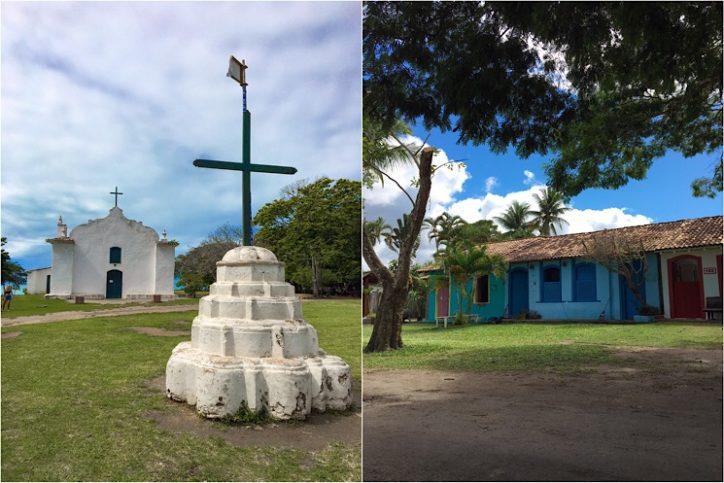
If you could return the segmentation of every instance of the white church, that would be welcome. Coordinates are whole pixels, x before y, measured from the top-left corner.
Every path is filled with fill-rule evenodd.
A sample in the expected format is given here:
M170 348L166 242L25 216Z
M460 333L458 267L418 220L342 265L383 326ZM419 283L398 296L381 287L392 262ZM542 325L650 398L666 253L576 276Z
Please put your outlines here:
M176 241L168 241L165 231L161 239L156 231L140 222L126 218L117 203L117 192L116 188L116 206L111 209L106 217L93 220L75 227L69 234L61 216L58 221L56 237L45 240L52 245L52 267L28 271L27 283L28 293L45 293L47 298L68 299L78 297L89 299L153 299L167 300L174 298L174 270Z

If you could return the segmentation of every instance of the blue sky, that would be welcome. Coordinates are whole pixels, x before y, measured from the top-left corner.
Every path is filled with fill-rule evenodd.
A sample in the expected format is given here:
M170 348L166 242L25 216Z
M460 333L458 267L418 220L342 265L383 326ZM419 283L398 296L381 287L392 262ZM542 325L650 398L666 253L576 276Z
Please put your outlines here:
M646 178L640 181L632 180L625 186L616 190L602 189L589 189L572 198L570 204L571 210L565 216L570 225L562 227L561 234L722 214L722 193L715 198L693 198L690 185L695 178L711 175L713 167L721 153L684 159L679 153L670 152L665 156L655 161ZM463 166L456 166L453 170L442 169L435 172L427 216L436 216L445 211L458 215L470 223L483 218L490 219L499 215L514 200L534 204L533 195L546 186L544 165L548 158L534 155L527 159L518 158L511 149L504 155L493 154L487 146L474 147L457 144L457 134L432 130L427 143L441 150L433 160L433 164L441 164L449 160L462 160ZM382 187L376 184L372 190L364 189L365 218L370 221L381 215L391 225L404 212L409 212L410 203L391 182ZM427 232L423 231L421 247L418 251L417 262L430 261L435 248L427 238ZM400 167L393 170L392 175L407 187L415 174L411 167ZM384 261L389 261L396 255L381 243L376 250ZM413 141L425 139L428 133L421 126L413 126Z
M45 2L3 2L1 24L1 139L2 235L8 238L7 251L27 269L51 265L51 250L45 239L54 235L59 214L70 227L105 216L114 203L110 193L116 185L123 194L118 202L127 217L138 220L180 242L177 254L189 250L224 222L239 223L241 215L241 173L194 168L191 163L196 157L241 161L241 87L225 76L229 55L246 60L249 110L252 114L252 163L292 165L299 169L295 176L252 174L253 211L277 197L283 187L296 181L321 177L360 179L361 41L360 4L356 2L286 3L242 2Z

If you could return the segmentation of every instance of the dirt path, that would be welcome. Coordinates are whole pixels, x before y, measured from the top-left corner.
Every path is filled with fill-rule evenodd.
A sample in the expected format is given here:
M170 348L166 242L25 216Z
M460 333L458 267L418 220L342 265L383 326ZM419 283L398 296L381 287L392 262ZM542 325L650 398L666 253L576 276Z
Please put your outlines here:
M332 413L312 413L305 422L286 422L270 423L259 426L255 425L228 426L199 417L194 408L186 404L167 400L169 411L152 411L147 414L160 428L176 433L188 433L205 438L218 437L233 445L240 447L267 446L294 448L310 451L318 451L333 443L344 443L359 446L361 434L361 420L359 383L353 380L353 398L356 409L342 414ZM165 394L165 375L147 382L149 389Z
M194 311L198 310L197 305L171 305L167 306L137 306L107 309L91 311L74 311L58 312L42 315L18 317L13 319L2 319L2 327L9 327L13 326L54 322L66 320L74 320L90 318L151 313L164 313Z
M368 481L404 481L559 480L722 481L722 352L718 350L637 350L618 353L625 361L624 366L597 367L592 373L578 376L564 376L547 373L501 375L419 370L366 370L364 377L364 479Z

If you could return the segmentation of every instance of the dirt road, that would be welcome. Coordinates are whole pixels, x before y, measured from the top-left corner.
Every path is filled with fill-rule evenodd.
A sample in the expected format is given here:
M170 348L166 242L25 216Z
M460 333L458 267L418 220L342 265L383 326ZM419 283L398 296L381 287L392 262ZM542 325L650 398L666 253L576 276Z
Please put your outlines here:
M364 373L364 480L371 481L583 480L699 481L722 481L722 353L718 350L630 350L617 354L626 360L625 366L596 367L592 373L578 376L564 376L548 373L499 375L415 370L373 370Z
M43 315L19 317L12 319L2 319L2 327L8 327L22 325L45 323L66 320L74 320L90 318L138 314L145 313L164 313L175 312L198 311L197 305L169 305L167 306L141 306L123 307L91 311L71 311L51 313Z

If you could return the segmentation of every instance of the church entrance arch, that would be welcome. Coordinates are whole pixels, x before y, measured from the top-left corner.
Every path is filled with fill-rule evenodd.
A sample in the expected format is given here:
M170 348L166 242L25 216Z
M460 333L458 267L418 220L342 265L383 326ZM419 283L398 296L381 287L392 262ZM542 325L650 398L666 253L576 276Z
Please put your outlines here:
M122 283L123 275L121 271L117 270L111 270L107 272L106 293L106 298L111 299L118 298L122 298Z

